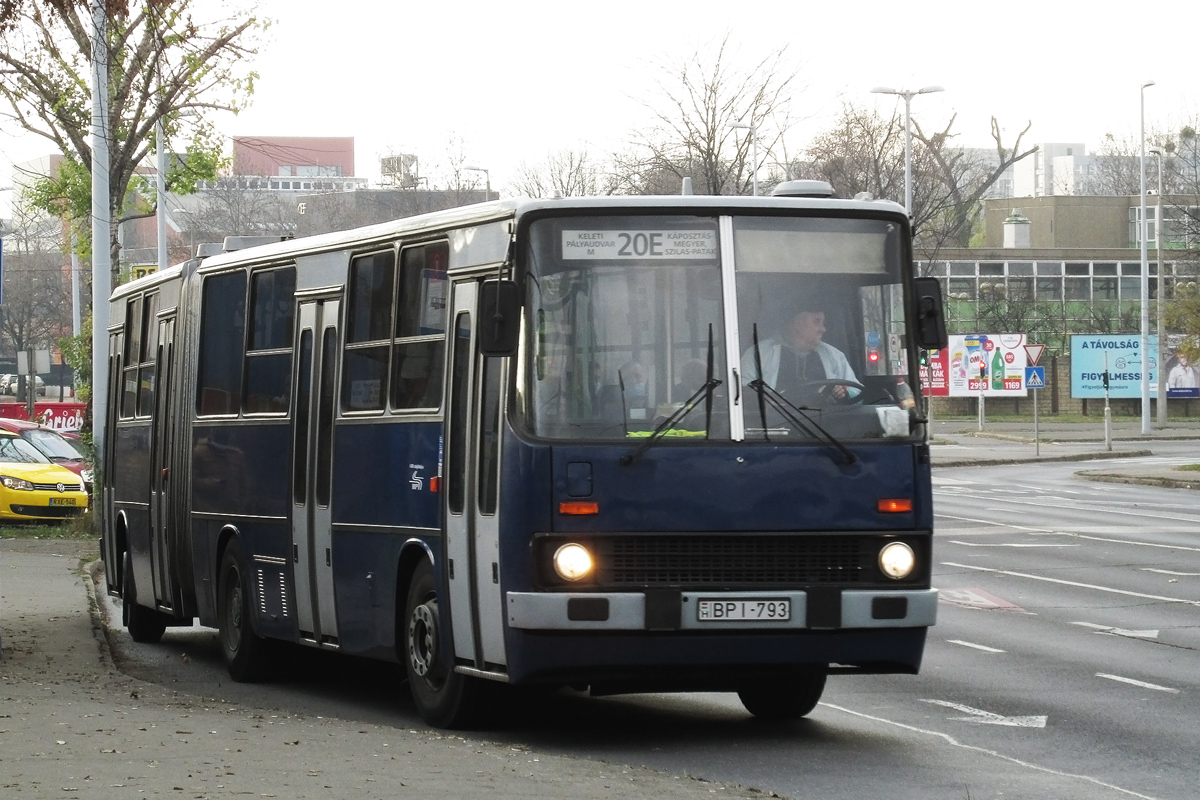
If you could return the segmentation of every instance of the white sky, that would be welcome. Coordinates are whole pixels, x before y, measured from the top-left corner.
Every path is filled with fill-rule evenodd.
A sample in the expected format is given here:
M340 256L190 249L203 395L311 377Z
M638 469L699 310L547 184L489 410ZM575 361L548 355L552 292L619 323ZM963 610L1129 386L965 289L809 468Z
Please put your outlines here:
M385 0L258 0L263 14L276 20L254 66L260 75L252 107L237 118L221 119L220 128L229 135L320 135L356 137L356 174L374 178L381 154L417 153L424 175L446 162L450 140L459 140L466 163L489 168L493 190L503 190L521 161L537 162L552 150L585 147L601 163L645 123L662 72L655 63L678 62L728 35L738 63L752 64L785 44L798 73L792 104L798 123L787 144L793 157L835 117L844 98L890 110L898 99L868 94L876 84L909 89L937 83L947 91L913 99L913 116L926 130L943 127L954 112L960 144L990 147L990 117L995 115L1006 132L1006 145L1030 121L1026 142L1081 142L1095 149L1105 133L1137 137L1140 84L1153 78L1158 84L1146 90L1146 127L1173 126L1200 111L1188 33L1200 29L1200 4L1173 3L1156 23L1150 4L1141 17L1100 4L1057 2L990 4L932 0L833 2L736 0L675 2L611 0L601 3L501 1L396 3ZM48 143L0 123L0 186L8 186L11 164L49 153ZM0 192L0 216L7 216L11 192Z

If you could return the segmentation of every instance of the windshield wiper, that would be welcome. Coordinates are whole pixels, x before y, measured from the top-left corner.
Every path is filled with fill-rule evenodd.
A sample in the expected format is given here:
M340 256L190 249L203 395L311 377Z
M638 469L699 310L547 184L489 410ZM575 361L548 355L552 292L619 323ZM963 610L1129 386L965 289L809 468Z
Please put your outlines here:
M638 459L676 423L686 417L696 406L703 396L706 402L706 418L705 439L710 437L713 390L723 382L714 376L714 353L712 325L710 322L708 344L706 380L696 392L679 408L655 428L653 432L633 451L622 456L619 461L623 465L631 464Z
M753 342L757 377L747 385L757 392L764 439L770 442L766 418L765 406L768 403L812 439L819 439L823 438L839 450L845 456L847 465L857 462L855 454L834 437L805 411L818 410L794 405L775 389L764 382L762 378L762 365L756 323L753 329ZM817 435L813 429L819 432L821 436Z

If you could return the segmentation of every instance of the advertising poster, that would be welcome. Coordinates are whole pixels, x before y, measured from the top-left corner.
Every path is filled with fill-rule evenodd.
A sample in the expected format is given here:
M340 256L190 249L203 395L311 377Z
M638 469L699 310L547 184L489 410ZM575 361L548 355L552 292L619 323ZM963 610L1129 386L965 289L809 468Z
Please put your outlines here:
M1114 335L1072 335L1071 340L1071 397L1076 398L1101 398L1105 396L1103 381L1106 359L1110 383L1109 398L1140 398L1143 361L1138 333ZM1158 337L1152 334L1149 338L1149 371L1150 397L1157 397L1157 365L1155 356L1158 346Z
M1024 334L970 334L950 336L948 348L932 355L929 365L920 371L926 395L958 397L978 396L981 391L985 397L1025 397L1028 393L1023 380L1027 359L1023 346L1026 342Z
M1164 369L1166 376L1166 394L1168 399L1200 398L1200 373L1196 364L1191 363L1187 355L1179 349L1185 337L1181 334L1167 334Z

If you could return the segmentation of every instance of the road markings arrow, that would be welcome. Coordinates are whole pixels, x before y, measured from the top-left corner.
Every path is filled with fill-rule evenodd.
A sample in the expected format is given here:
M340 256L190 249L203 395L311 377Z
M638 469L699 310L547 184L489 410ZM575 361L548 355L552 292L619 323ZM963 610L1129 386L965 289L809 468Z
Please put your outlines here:
M1072 624L1093 629L1098 634L1119 636L1131 638L1148 639L1157 639L1159 634L1159 630L1129 630L1086 622L1078 621L1070 623Z
M929 699L925 699L921 701L949 708L971 715L966 717L954 717L949 719L958 721L1014 727L1045 728L1047 716L1021 716L1009 717L947 701Z

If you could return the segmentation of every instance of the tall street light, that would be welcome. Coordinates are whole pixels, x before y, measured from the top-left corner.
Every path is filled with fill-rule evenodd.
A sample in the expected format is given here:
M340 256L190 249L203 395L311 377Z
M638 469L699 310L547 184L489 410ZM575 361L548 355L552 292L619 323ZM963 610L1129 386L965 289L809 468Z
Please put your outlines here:
M1156 349L1158 369L1157 378L1157 414L1159 428L1165 428L1167 421L1167 410L1165 358L1165 348L1166 344L1163 315L1164 285L1162 254L1162 243L1165 232L1165 227L1162 212L1163 174L1163 149L1153 145L1148 151L1156 158L1157 174L1156 223L1157 298L1155 302L1158 345Z
M911 146L910 106L912 98L918 95L945 91L943 87L935 85L930 85L917 90L897 89L879 86L869 90L873 93L889 94L901 97L905 100L905 209L910 218L912 214Z
M463 169L471 171L481 172L485 174L485 181L486 185L485 194L485 201L490 199L490 174L488 169L476 166L464 166Z
M756 128L753 123L747 123L736 122L727 124L730 129L744 129L748 130L751 141L752 149L752 196L759 196L757 175L758 167L757 141Z
M1141 383L1141 434L1151 433L1150 413L1149 352L1149 286L1147 240L1146 177L1146 151L1144 117L1145 95L1143 90L1156 84L1152 79L1143 83L1140 88L1140 236L1141 302L1140 325L1140 348L1142 356Z

